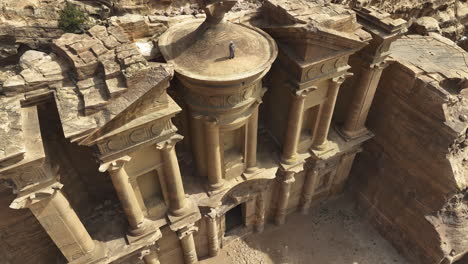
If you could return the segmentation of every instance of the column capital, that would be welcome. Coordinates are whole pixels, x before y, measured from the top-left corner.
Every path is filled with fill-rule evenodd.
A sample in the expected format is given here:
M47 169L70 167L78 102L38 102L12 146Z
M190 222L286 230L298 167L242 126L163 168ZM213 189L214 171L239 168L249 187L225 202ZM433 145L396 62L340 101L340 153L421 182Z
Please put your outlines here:
M279 176L281 176L277 178L283 183L289 184L295 182L295 176L294 178L295 172L289 171L282 171Z
M215 116L207 116L203 118L205 119L204 120L205 124L209 126L210 127L214 127L218 125L219 125L220 119L219 121L219 117Z
M295 97L301 99L303 99L309 94L313 91L318 89L318 87L316 86L310 86L310 87L298 90L293 90L292 92Z
M386 68L390 64L389 61L385 60L375 63L370 64L369 67L371 69L381 70L382 68L382 70Z
M211 220L215 220L217 216L217 212L215 208L210 208L210 212L206 213L205 216Z
M142 250L138 253L140 253L138 257L141 261L145 256L147 256L151 254L151 250L148 248Z
M332 82L338 85L340 85L349 77L353 76L353 73L348 72L344 74L337 77L331 79Z
M176 143L180 141L184 138L182 135L176 134L170 138L157 144L156 143L156 148L159 150L167 151L172 149L175 145Z
M22 194L20 193L17 198L13 200L9 207L13 209L22 209L27 208L34 204L50 198L58 191L60 191L63 186L64 185L59 182L54 182L47 186L32 192L30 192L26 194Z
M127 155L126 155L113 160L108 162L102 163L99 169L100 172L111 171L120 170L125 164L126 163L131 160L131 157Z
M193 233L198 231L198 227L197 227L193 224L191 224L177 231L178 238L181 240L186 237L193 234Z

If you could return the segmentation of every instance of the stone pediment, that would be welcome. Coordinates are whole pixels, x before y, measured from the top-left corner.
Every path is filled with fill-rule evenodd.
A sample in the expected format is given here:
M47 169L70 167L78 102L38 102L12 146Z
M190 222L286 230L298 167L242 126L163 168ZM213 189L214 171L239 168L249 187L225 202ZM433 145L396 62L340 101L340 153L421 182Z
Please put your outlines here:
M295 1L283 0L267 0L264 5L264 17L266 21L265 26L261 28L266 31L278 41L280 45L294 47L293 52L297 60L308 62L335 56L337 52L361 49L371 39L371 35L363 30L361 25L357 21L356 13L351 12L342 6L328 3L320 0L304 1L299 0Z
M292 56L299 62L310 62L324 59L335 56L340 53L350 53L363 47L366 45L370 38L369 34L361 30L356 34L346 33L322 27L302 26L293 25L295 26L284 26L263 28L278 41L280 46L285 46L291 52L290 56Z
M169 112L173 111L175 112L179 111L167 94L166 90L172 77L172 73L169 73L163 66L148 68L146 74L144 74L137 85L133 88L131 93L125 93L106 107L118 110L118 113L103 125L88 135L80 141L80 144L87 145L91 145L98 141L116 134L120 133L125 130L130 129L134 126L138 126L147 122L151 119L157 118L165 114L170 107Z

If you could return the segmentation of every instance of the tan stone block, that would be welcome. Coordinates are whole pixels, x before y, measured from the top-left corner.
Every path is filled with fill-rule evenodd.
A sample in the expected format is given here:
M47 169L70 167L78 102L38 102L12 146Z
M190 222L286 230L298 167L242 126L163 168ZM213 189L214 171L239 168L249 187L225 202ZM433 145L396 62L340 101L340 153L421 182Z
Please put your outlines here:
M95 62L97 59L94 54L90 51L87 51L80 53L79 56L83 61L85 64L89 64Z
M121 44L122 43L118 42L116 38L112 36L108 36L102 40L103 43L105 47L109 49L113 49Z

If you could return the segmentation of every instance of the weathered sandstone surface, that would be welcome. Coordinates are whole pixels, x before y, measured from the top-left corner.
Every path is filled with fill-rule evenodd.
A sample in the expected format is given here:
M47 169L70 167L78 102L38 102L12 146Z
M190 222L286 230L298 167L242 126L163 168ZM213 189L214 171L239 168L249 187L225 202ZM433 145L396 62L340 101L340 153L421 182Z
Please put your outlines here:
M394 17L403 18L412 22L418 18L425 17L432 17L437 20L440 28L440 34L457 42L463 35L466 35L466 29L468 22L468 2L465 0L356 0L332 0L332 2L353 6L373 6L382 11L392 14Z
M385 70L368 120L368 126L375 134L375 138L369 142L355 164L353 186L363 210L373 219L380 230L400 251L405 253L413 263L453 263L468 251L468 143L467 138L468 118L468 70L464 51L452 42L434 33L429 36L409 36L395 42L392 48L392 59L394 63Z

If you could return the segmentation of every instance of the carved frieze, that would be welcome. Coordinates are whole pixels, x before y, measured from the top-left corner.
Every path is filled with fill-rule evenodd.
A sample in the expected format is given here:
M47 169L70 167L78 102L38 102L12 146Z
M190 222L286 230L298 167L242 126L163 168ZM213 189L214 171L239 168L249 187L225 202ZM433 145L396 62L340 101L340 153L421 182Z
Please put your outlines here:
M169 118L163 120L159 120L155 122L148 123L143 126L135 128L131 130L118 134L107 139L99 142L98 145L101 155L107 156L112 154L153 139L155 139L171 133L175 133L176 129Z
M234 92L236 93L217 95L206 95L195 92L191 90L187 89L186 97L187 103L188 103L196 107L225 109L232 108L236 106L241 105L247 101L252 98L261 98L264 92L262 88L261 81L257 81L248 86L240 91Z
M47 173L44 168L36 164L38 166L33 166L21 167L14 170L9 173L4 173L0 176L3 178L9 179L4 183L10 188L14 191L12 192L15 193L31 186L40 184L40 183L48 181L53 179L52 174Z
M328 76L332 76L336 73L341 72L349 68L348 63L348 56L339 56L341 57L334 58L329 60L323 61L310 65L308 65L301 70L301 78L297 81L304 82L324 78Z

